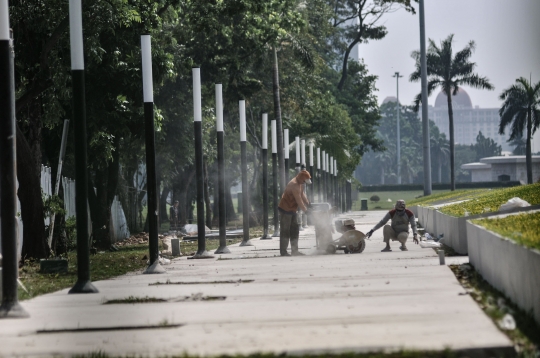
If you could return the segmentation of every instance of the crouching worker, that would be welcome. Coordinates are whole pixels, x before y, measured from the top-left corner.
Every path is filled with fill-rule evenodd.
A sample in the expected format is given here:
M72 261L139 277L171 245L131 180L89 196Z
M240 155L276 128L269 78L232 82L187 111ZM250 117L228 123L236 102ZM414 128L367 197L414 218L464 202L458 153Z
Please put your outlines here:
M293 256L304 255L298 251L298 243L299 233L298 216L297 212L299 208L306 213L308 209L309 203L302 186L306 184L311 184L311 177L309 171L303 170L290 181L286 187L278 206L280 214L280 252L281 256L290 256L287 252L288 245L290 239L291 247L291 252Z
M403 251L407 251L406 243L409 233L409 225L411 226L413 233L413 242L418 245L417 231L414 214L409 210L405 208L405 200L398 200L395 205L395 209L389 211L381 221L372 229L368 232L366 236L369 237L377 230L384 225L383 232L383 236L386 247L380 251L385 252L392 251L390 247L390 239L394 241L398 240L401 244L400 249ZM389 220L391 220L391 225L385 225Z

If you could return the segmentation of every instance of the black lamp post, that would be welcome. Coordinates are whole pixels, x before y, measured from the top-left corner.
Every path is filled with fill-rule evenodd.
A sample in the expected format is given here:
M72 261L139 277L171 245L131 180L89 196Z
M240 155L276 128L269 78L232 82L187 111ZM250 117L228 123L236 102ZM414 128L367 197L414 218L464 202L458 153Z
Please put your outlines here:
M272 165L273 187L273 211L274 219L273 218L274 225L274 233L271 237L279 237L279 223L278 200L279 200L278 193L278 178L277 155L277 135L276 120L271 120L271 129L272 151Z
M143 274L156 274L165 273L165 269L159 264L158 214L157 183L155 151L155 137L154 114L153 91L152 61L151 52L151 35L141 35L141 42L142 71L145 131L145 145L146 163L147 185L147 198L148 208L147 213L149 228L149 265Z
M75 173L76 181L75 185L76 203L77 252L77 281L68 293L97 293L98 291L90 280L89 240L88 235L88 199L87 150L86 116L85 107L85 88L84 65L81 0L69 0L70 39L73 98L73 116L75 140Z
M289 147L289 129L284 129L284 149L283 147L284 152L285 172L285 180L286 178L285 186L287 185L290 180L289 175L289 156L290 152ZM285 189L285 187L284 187L281 189L282 193Z
M245 100L239 100L240 129L241 162L242 189L243 233L243 239L239 246L253 246L249 238L249 214L250 210L249 205L249 189L247 165L246 121L245 110Z
M320 149L318 146L317 151L317 195L318 201L319 203L323 202L322 198L321 197L321 183L322 179L321 174L320 168L321 170L321 156Z
M268 152L268 117L267 113L262 113L262 157L263 181L262 185L263 207L263 235L261 238L262 240L271 239L271 237L268 233L268 226L269 222L268 217Z
M197 196L196 203L197 217L198 249L196 253L192 258L197 259L211 257L211 256L206 250L206 231L204 211L204 191L203 156L202 133L202 108L201 89L200 68L192 68L193 84L193 97L194 119L195 149L195 163L197 184Z
M15 103L14 60L14 51L9 26L9 12L7 0L0 0L0 219L2 223L0 233L3 256L2 271L2 301L0 307L0 318L24 318L29 316L19 303L17 287L18 269L17 236L17 224L16 213L17 209L16 186L16 148Z
M226 216L225 193L225 179L224 156L224 137L223 114L222 84L215 84L216 110L216 122L217 142L218 176L218 209L219 231L219 246L215 253L216 254L228 254L230 251L227 246L226 239Z

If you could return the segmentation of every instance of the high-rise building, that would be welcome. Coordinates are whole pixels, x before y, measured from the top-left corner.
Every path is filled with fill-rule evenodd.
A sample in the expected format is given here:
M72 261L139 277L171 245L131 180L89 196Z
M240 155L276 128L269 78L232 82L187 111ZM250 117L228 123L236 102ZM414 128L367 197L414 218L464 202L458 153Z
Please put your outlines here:
M452 96L452 103L454 123L454 134L455 144L465 144L463 145L475 144L477 135L481 131L484 136L493 139L497 144L501 145L503 151L513 150L506 141L509 137L509 128L507 128L504 135L498 135L500 119L499 112L499 108L479 108L479 106L474 107L468 93L460 87L457 94ZM435 122L441 132L449 139L449 122L447 96L441 91L436 98L434 106L428 106L429 118Z

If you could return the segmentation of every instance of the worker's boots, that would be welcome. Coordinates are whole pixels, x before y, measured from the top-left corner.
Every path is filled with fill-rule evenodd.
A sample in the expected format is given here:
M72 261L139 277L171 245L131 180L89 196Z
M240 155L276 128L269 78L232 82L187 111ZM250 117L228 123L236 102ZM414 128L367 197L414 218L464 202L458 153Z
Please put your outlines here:
M298 239L291 239L291 252L292 256L303 256L306 255L300 252L299 253L298 244Z
M280 238L280 255L283 256L290 256L290 255L287 251L287 250L289 239L283 235L281 235Z

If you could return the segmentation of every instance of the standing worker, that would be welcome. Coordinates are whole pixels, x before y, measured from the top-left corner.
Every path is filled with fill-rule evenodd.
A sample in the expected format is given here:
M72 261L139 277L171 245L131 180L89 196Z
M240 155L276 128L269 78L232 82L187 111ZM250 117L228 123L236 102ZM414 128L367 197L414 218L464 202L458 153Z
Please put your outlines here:
M409 232L409 225L411 226L413 233L413 242L418 245L417 231L414 214L410 210L406 209L406 205L404 200L398 200L395 205L395 209L389 211L381 221L365 235L369 238L374 232L384 225L383 232L383 239L387 246L381 252L390 252L391 251L389 240L401 242L400 250L404 251L408 251L408 250L405 244L408 238ZM391 225L385 225L389 220L391 220Z
M302 170L287 185L278 206L280 213L280 252L281 256L290 256L287 252L290 239L291 247L291 255L298 256L304 255L298 249L299 228L297 212L299 208L304 212L307 212L307 208L310 204L303 190L303 185L307 184L311 184L311 174L306 170Z

